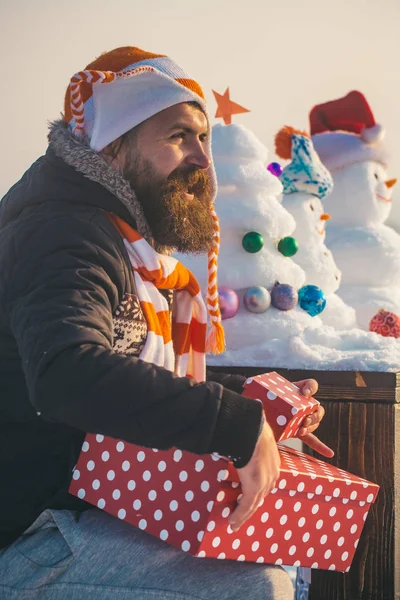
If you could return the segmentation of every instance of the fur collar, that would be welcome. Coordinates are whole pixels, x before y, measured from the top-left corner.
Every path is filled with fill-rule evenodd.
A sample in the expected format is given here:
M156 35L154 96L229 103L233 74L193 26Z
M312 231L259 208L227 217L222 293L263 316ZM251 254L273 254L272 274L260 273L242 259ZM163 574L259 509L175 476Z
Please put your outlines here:
M101 155L90 148L85 139L77 139L68 128L62 119L51 122L48 137L50 147L56 155L76 170L84 175L89 179L101 185L119 199L129 212L136 224L136 229L157 252L165 254L172 254L172 249L161 246L154 240L140 204L133 190L127 181L105 161Z

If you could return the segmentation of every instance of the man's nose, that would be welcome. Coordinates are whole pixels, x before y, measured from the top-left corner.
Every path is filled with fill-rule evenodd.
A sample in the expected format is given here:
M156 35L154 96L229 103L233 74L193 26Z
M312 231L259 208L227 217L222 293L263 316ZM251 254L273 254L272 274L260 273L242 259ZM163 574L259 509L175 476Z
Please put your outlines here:
M204 148L200 142L193 145L186 159L187 164L195 166L202 169L208 169L211 164L211 160L207 152Z

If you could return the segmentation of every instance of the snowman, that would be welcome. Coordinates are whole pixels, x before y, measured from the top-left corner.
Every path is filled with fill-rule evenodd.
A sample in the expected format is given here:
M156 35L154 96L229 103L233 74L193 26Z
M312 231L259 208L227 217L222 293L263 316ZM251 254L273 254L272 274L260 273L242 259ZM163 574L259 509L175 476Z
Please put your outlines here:
M212 145L218 184L218 195L215 206L220 222L221 241L219 255L218 281L220 296L220 304L224 325L227 348L231 351L243 348L243 332L246 331L246 345L254 348L255 352L268 336L272 339L298 334L313 319L297 305L297 290L303 286L305 279L304 271L290 258L284 256L278 249L279 240L289 237L295 228L295 221L277 200L283 190L280 181L266 169L268 150L257 138L253 132L241 125L227 125L215 124L212 131ZM180 258L197 277L202 289L207 285L207 272L203 257L194 255ZM271 294L276 284L287 285L288 296L277 307L271 306Z
M395 339L385 339L378 335L357 329L338 331L324 324L319 316L310 316L296 301L297 292L307 281L302 268L278 249L282 241L292 237L296 226L294 219L278 200L283 190L281 182L267 170L268 150L248 128L235 124L226 125L217 124L212 129L212 147L218 183L218 193L215 203L215 209L220 221L220 248L218 264L218 294L225 332L226 350L222 354L208 356L207 363L211 365L258 366L276 368L281 367L307 369L362 370L398 370L400 366L400 345ZM208 268L206 257L199 255L178 255L179 260L193 272L201 285L203 296L207 295Z
M342 282L338 293L346 303L355 308L359 325L365 329L369 328L371 319L382 309L400 315L400 235L385 224L391 208L391 189L396 181L387 177L388 156L384 142L384 129L378 125L364 96L355 90L342 98L314 107L309 115L313 145L323 163L331 172L334 183L333 191L324 201L325 208L333 218L327 229L326 241L342 274Z
M298 251L292 258L305 271L307 284L317 286L323 290L327 301L325 309L320 315L323 322L338 329L349 329L357 326L354 309L346 305L336 293L340 285L341 275L330 252L324 242L326 234L325 223L330 217L324 210L322 202L332 191L333 183L331 175L321 162L313 147L310 137L304 132L297 131L290 127L284 127L278 133L275 139L277 156L284 159L291 159L291 163L284 168L280 178L283 185L282 204L295 219L296 227L294 234L298 244Z

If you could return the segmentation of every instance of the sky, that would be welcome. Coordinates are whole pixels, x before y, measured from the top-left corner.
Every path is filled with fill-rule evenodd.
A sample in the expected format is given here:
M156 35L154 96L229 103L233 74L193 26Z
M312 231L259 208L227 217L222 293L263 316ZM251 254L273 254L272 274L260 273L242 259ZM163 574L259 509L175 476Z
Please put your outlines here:
M273 161L273 137L284 124L308 130L308 113L315 104L341 97L355 88L364 93L378 122L386 128L388 145L392 155L389 176L400 177L400 0L204 0L197 2L181 0L71 0L67 3L56 0L0 0L0 104L2 119L0 157L2 168L0 172L0 198L45 149L48 121L60 117L65 90L71 76L103 52L124 45L138 46L148 51L169 55L202 85L208 99L211 115L215 115L216 105L211 89L222 94L229 85L232 99L252 112L234 117L234 121L250 128L270 150ZM392 224L400 229L400 180L393 194Z

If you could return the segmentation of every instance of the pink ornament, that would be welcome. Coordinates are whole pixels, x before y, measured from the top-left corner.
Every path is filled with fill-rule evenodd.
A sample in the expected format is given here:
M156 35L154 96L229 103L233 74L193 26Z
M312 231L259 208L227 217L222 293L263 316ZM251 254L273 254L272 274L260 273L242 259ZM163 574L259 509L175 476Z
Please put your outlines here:
M400 337L400 318L394 313L382 309L370 320L369 331L377 333L385 337L392 337L396 338Z
M219 304L222 320L228 319L233 317L237 314L239 307L239 298L237 294L234 290L227 287L221 287L218 289L219 299Z

